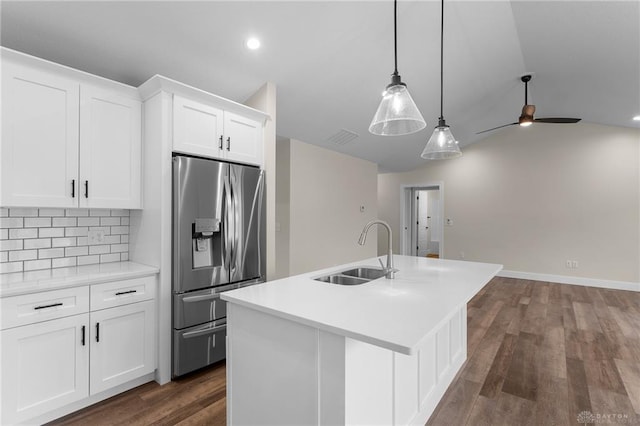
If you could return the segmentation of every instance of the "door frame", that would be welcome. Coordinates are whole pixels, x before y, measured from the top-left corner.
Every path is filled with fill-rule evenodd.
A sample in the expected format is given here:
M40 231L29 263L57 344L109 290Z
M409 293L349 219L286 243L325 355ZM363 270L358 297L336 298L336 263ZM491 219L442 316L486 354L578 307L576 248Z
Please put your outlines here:
M401 184L400 189L400 251L402 255L412 256L411 244L413 229L411 225L411 216L413 204L413 197L412 195L414 190L432 190L436 189L440 191L440 196L439 211L441 220L439 225L441 240L439 246L439 258L443 260L444 250L444 224L445 220L444 213L444 181L411 184Z

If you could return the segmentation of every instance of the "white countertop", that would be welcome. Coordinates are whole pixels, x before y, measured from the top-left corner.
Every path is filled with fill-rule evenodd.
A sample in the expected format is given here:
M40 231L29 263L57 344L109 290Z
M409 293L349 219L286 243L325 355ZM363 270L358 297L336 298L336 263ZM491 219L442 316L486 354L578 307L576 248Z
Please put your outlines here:
M158 268L131 262L114 262L100 264L15 273L0 274L0 298L85 285L152 275L159 272Z
M399 270L393 280L382 278L359 285L346 286L315 281L314 278L358 266L380 267L377 258L369 259L222 293L220 297L224 300L323 330L410 355L423 339L437 329L439 325L463 306L502 269L502 265L472 262L401 256L394 256L394 267Z

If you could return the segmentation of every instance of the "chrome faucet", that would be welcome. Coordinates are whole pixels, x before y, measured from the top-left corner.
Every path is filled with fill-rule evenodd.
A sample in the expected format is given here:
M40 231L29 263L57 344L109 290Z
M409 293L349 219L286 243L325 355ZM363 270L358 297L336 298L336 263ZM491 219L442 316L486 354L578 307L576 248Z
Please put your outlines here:
M358 243L360 245L364 245L366 241L366 237L370 227L376 224L381 225L385 227L388 233L388 245L387 262L386 267L383 267L384 272L387 279L394 279L396 270L393 266L392 243L392 232L391 228L387 222L380 220L373 220L366 224L359 238ZM382 260L378 259L381 265L382 267Z

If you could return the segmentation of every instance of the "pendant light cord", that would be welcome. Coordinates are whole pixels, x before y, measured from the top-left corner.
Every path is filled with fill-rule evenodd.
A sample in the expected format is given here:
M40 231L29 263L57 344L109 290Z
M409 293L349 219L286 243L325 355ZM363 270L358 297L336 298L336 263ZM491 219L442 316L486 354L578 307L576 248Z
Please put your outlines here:
M397 76L398 75L397 58L397 0L394 0L394 66L395 66L393 75Z
M441 94L440 105L441 113L439 118L441 121L444 120L443 115L443 35L444 29L443 31L444 23L444 0L441 0L441 54L441 58L440 56L441 62Z

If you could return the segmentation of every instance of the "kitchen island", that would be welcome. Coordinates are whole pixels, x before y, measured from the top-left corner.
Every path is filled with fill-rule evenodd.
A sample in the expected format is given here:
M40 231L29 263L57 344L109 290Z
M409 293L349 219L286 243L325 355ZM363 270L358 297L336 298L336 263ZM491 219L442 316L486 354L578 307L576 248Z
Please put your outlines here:
M227 357L227 395L228 425L287 424L296 425L375 424L393 425L425 423L466 358L466 303L502 269L502 265L402 256L393 256L397 270L395 279L380 278L360 285L339 285L314 280L332 273L360 266L379 267L375 258L223 293L222 298L228 302Z

